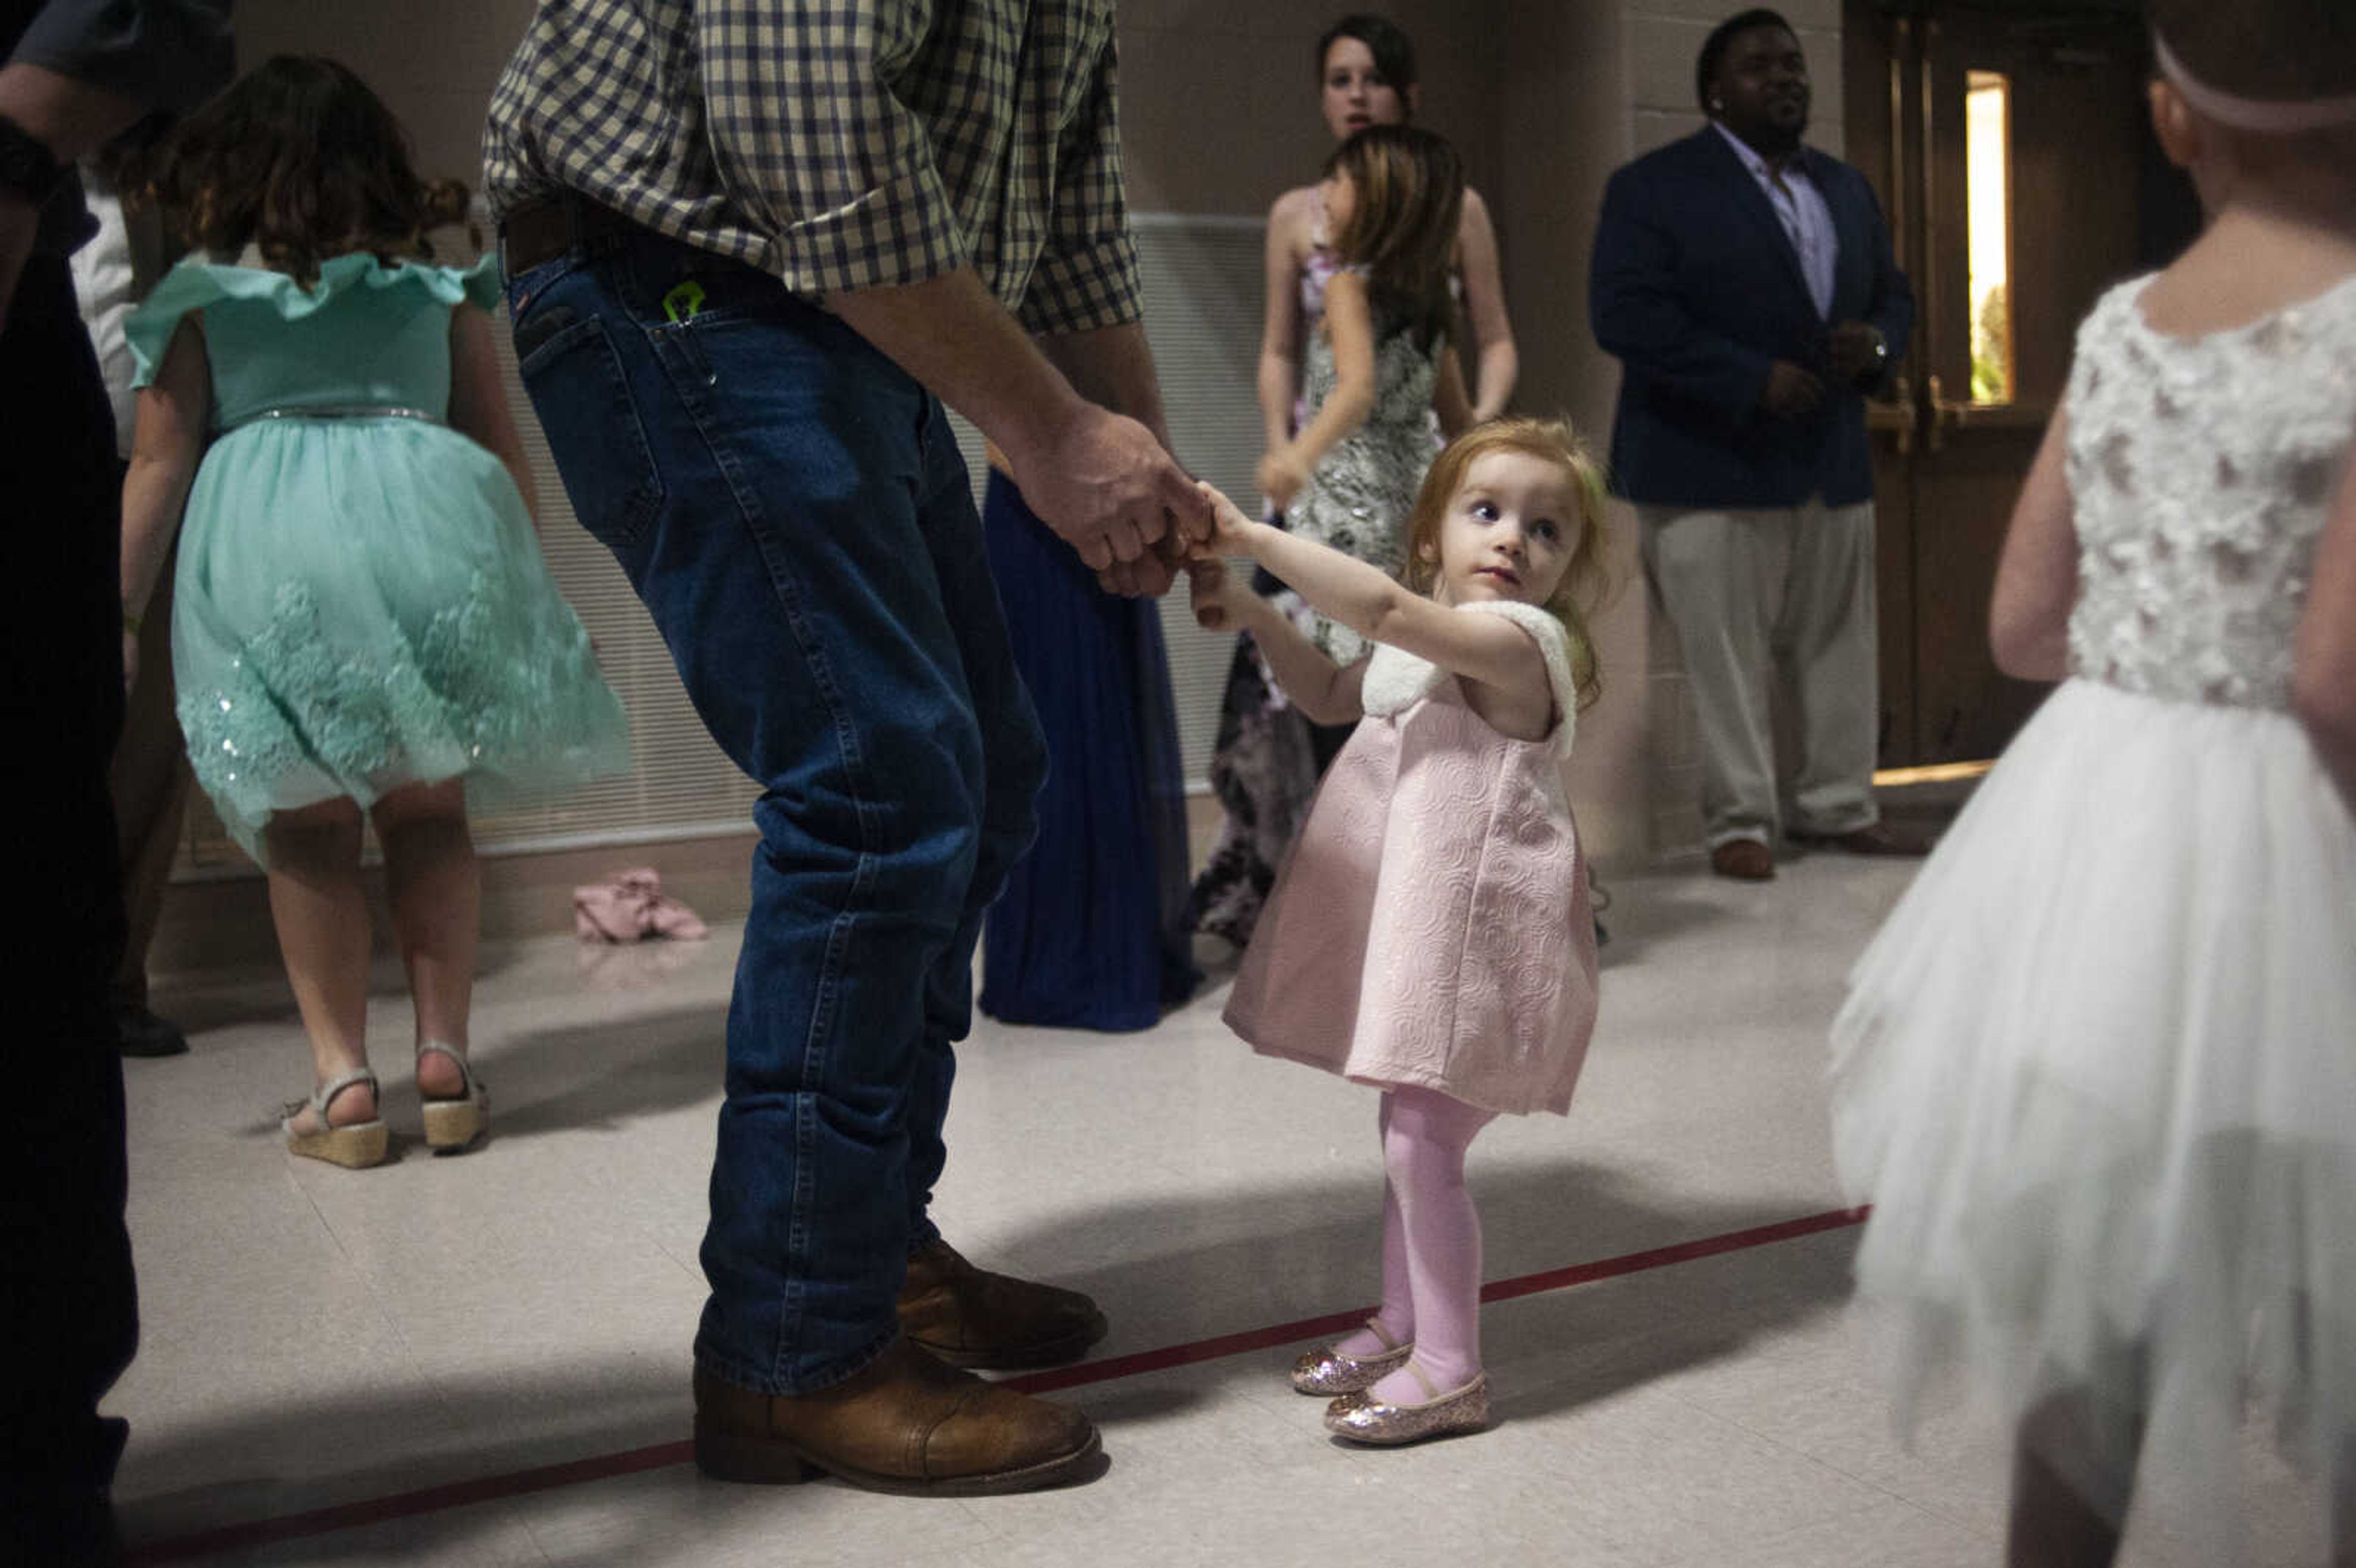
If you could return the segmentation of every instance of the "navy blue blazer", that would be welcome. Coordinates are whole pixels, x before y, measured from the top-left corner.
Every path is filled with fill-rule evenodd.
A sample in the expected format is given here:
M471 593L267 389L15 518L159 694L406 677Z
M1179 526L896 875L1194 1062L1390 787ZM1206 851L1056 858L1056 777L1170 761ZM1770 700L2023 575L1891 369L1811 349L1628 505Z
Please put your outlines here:
M1759 407L1772 360L1790 360L1830 379L1827 326L1807 289L1797 255L1766 194L1714 124L1621 167L1610 180L1595 240L1590 304L1594 337L1624 365L1611 453L1615 491L1634 502L1700 508L1758 509L1796 506L1819 494L1828 506L1847 506L1872 496L1862 385L1833 386L1816 411L1797 421L1774 418ZM1856 168L1812 148L1803 150L1807 175L1824 196L1837 229L1837 256L1831 321L1865 320L1883 332L1893 367L1905 352L1915 311L1911 288L1896 263L1886 225L1869 184Z

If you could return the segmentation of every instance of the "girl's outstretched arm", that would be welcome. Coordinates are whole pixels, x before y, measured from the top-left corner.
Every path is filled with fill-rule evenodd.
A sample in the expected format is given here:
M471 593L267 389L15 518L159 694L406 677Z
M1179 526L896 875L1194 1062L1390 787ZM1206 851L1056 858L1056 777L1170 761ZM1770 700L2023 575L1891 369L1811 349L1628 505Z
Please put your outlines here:
M1344 270L1329 280L1325 294L1324 326L1335 360L1336 384L1304 429L1261 461L1260 485L1280 507L1289 506L1328 450L1366 423L1377 400L1375 380L1376 339L1372 306L1364 275Z
M470 304L460 304L453 309L450 331L452 381L448 412L451 427L491 452L508 470L522 497L536 530L541 523L536 485L517 430L499 374L488 315Z
M2297 634L2293 683L2293 706L2351 812L2356 814L2356 465L2351 465L2314 557L2308 594Z
M2026 680L2059 680L2067 674L2067 626L2078 595L2077 541L2066 471L2068 428L2066 411L2054 416L2016 506L2000 559L1990 606L1990 635L1995 661L2003 673Z
M1313 722L1331 725L1351 722L1363 715L1360 696L1365 661L1339 667L1267 601L1236 580L1221 560L1198 558L1188 565L1190 596L1196 621L1209 631L1248 630L1267 659L1280 687L1296 708Z
M1377 569L1308 539L1246 518L1223 494L1204 484L1215 509L1214 550L1248 555L1295 590L1317 610L1372 641L1397 646L1518 703L1551 702L1551 690L1544 656L1531 635L1503 617L1458 613L1410 591Z
M133 451L123 485L119 586L125 620L123 643L126 682L135 672L137 636L134 624L143 618L180 523L186 500L202 455L209 411L209 367L198 315L189 315L179 322L152 383L138 392Z

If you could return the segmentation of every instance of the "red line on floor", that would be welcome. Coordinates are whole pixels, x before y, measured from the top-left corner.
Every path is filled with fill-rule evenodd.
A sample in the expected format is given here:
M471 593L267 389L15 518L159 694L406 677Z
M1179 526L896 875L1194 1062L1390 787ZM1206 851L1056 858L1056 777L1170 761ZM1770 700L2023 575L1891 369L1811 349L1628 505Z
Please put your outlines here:
M690 1463L693 1445L684 1439L609 1455L423 1488L409 1492L202 1531L132 1548L127 1558L133 1568L179 1562L231 1550L246 1549ZM1835 1211L1488 1284L1481 1293L1484 1303L1507 1300L1775 1243L1861 1223L1870 1211L1867 1208ZM1363 1323L1372 1308L1361 1308L1006 1379L1007 1385L1031 1393L1044 1393L1190 1365L1334 1334Z
M615 1454L441 1485L394 1495L207 1530L132 1548L126 1557L133 1568L187 1560L231 1550L251 1549L288 1541L688 1463L692 1459L692 1441L680 1440Z
M1004 1380L1010 1386L1036 1394L1179 1367L1344 1332L1365 1324L1374 1308L1363 1307L1153 1350L1023 1375ZM1483 1302L1502 1301L1769 1244L1862 1222L1867 1209L1837 1211L1489 1284L1481 1292Z

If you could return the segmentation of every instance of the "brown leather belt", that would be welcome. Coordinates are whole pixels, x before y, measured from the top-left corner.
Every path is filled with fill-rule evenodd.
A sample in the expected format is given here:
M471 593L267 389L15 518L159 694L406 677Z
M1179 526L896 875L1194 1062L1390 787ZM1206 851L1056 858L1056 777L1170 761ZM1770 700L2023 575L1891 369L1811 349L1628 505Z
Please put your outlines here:
M500 224L504 270L509 278L565 255L574 246L649 234L653 231L617 212L568 191L529 200L508 213Z

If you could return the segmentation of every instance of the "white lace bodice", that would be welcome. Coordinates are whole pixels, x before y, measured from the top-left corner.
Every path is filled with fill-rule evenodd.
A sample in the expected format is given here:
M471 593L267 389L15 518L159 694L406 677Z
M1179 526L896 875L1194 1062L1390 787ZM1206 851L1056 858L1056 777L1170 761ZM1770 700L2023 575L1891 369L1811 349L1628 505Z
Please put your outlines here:
M2147 277L2112 290L2082 325L2069 391L2068 472L2079 542L2080 596L2068 627L2072 673L2133 691L2181 701L2287 709L2295 634L2306 600L2311 557L2345 471L2356 426L2356 279L2244 327L2184 339L2155 332L2139 309Z

